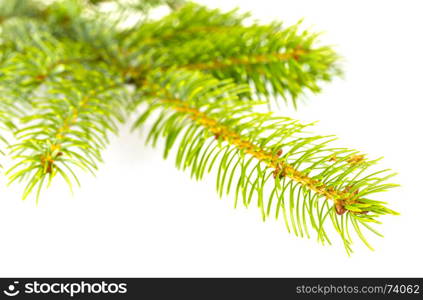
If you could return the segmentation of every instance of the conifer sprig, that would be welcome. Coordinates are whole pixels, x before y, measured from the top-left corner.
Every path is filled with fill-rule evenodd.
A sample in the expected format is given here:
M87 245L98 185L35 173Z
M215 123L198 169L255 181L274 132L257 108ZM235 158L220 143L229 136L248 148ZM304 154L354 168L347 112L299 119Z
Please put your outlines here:
M256 202L264 220L271 216L282 217L287 230L298 236L310 237L314 235L320 243L330 243L331 231L337 232L349 254L354 233L371 249L364 233L365 229L380 235L373 227L382 215L397 214L372 195L397 186L387 181L394 175L390 170L373 169L378 160L369 158L358 151L337 147L333 136L314 135L307 131L311 124L304 125L290 118L257 112L256 106L281 97L296 107L298 99L310 92L320 92L321 84L340 74L338 55L329 47L319 45L318 34L300 30L300 24L288 27L276 22L266 25L253 22L246 26L249 14L240 14L236 10L226 13L189 3L177 9L161 20L142 19L134 27L121 29L118 20L111 21L91 4L81 1L62 0L45 7L32 2L25 6L18 0L10 0L6 9L0 12L0 126L15 135L15 140L6 141L15 164L6 172L11 182L25 181L24 198L35 191L37 202L42 188L49 185L54 177L61 177L70 185L79 184L77 169L95 172L101 159L101 150L107 145L109 134L117 132L119 122L125 121L128 110L134 113L143 109L133 128L147 127L146 120L154 121L147 134L147 142L155 145L161 136L165 139L164 156L168 157L175 148L177 168L188 170L197 181L213 170L217 173L216 188L220 196L233 193L236 205L241 202L247 207ZM173 1L151 0L131 8L146 12L149 7ZM129 87L136 91L131 96ZM0 8L6 5L0 0Z
M14 132L16 142L9 146L11 157L18 162L5 172L9 177L9 184L15 181L27 181L23 196L24 200L35 188L38 200L42 187L49 184L56 175L63 177L72 189L72 181L79 183L73 167L78 167L91 172L97 169L97 162L102 160L100 152L107 145L109 133L117 133L117 122L123 122L128 95L121 76L103 63L96 62L84 53L80 45L72 42L62 43L51 36L42 34L42 38L34 36L34 43L29 43L30 46L21 45L21 52L6 59L0 68L0 72L5 74L1 86L4 91L13 86L14 96L10 91L6 100L15 99L15 107L22 101L27 109L8 116L18 125L8 128Z
M137 65L147 66L151 69L158 68L162 70L177 66L188 69L205 71L220 79L230 78L238 83L253 84L256 95L282 97L296 106L298 97L304 94L307 90L313 92L319 92L321 82L330 80L341 73L338 63L339 57L329 46L317 46L316 40L319 35L299 30L300 23L286 28L280 23L273 23L269 25L254 24L249 26L242 25L248 15L238 15L236 11L225 14L196 5L188 5L163 20L143 25L125 39L125 43L131 56L136 56ZM198 27L204 22L208 26ZM177 24L172 27L168 24Z
M135 124L135 127L141 127L151 115L154 121L146 141L155 145L159 137L165 137L165 158L173 146L177 147L176 162L179 169L191 169L191 176L199 180L214 167L217 171L217 190L220 196L234 191L236 204L239 198L246 207L256 200L262 214L263 220L273 212L278 216L282 214L288 231L293 231L296 235L310 237L310 228L315 231L320 242L330 242L325 225L329 221L341 237L347 251L351 252L352 239L348 228L353 228L363 242L371 248L362 232L362 227L380 235L371 225L379 223L377 219L380 215L396 214L382 202L372 199L372 194L390 189L396 185L385 182L395 174L388 170L369 171L368 168L375 164L378 160L370 160L357 151L331 146L334 138L330 136L311 136L303 129L309 125L303 125L289 118L277 117L269 113L259 113L251 111L251 105L246 103L239 95L246 92L244 88L230 81L222 82L210 76L198 72L178 71L156 73L146 84L141 97L148 105Z

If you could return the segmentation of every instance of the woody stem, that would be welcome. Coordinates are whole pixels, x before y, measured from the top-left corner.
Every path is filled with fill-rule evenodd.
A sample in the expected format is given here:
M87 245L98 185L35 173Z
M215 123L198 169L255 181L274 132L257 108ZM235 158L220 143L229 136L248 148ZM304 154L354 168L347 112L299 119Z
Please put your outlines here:
M346 211L339 212L338 207L343 205L343 203L348 201L348 193L331 189L322 182L310 177L298 170L288 163L282 160L279 155L262 149L261 147L248 140L226 126L221 124L216 120L208 116L196 108L191 107L186 103L178 99L163 99L162 102L166 104L170 104L171 108L179 112L186 113L190 119L207 129L209 132L246 153L252 156L258 160L264 163L270 168L274 169L274 176L285 176L320 195L332 200L337 206L337 212L341 214Z

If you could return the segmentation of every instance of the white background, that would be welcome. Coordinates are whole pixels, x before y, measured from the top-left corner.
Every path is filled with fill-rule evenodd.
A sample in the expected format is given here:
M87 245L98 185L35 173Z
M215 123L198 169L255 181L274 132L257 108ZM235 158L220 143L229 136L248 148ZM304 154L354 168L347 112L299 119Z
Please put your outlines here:
M279 113L307 121L321 120L314 130L320 133L334 133L340 137L342 145L359 149L375 157L384 155L383 165L400 172L395 179L402 187L380 195L402 216L384 218L380 228L386 238L370 238L377 251L372 252L356 241L354 254L348 258L339 242L332 246L321 246L313 239L301 239L287 233L281 220L262 222L255 206L233 209L232 197L219 199L214 191L215 177L210 176L203 182L194 182L186 173L176 170L172 158L164 162L161 150L144 147L138 133L131 134L126 126L119 137L113 138L96 178L82 174L82 185L72 197L65 186L59 182L43 194L38 208L32 199L20 201L22 186L4 187L5 178L1 179L0 210L0 276L295 276L423 276L422 242L423 214L422 112L423 24L421 1L328 1L319 0L261 1L208 0L199 2L227 10L236 6L253 12L253 16L264 21L279 19L291 24L304 17L306 25L326 33L321 39L324 43L333 44L344 59L345 79L328 84L321 94L309 97L297 113L289 108Z

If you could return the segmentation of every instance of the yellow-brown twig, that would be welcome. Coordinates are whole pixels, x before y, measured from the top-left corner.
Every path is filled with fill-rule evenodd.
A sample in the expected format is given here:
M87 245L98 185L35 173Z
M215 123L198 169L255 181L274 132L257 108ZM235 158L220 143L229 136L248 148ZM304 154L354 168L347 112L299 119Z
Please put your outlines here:
M357 193L352 193L347 189L340 191L326 185L322 182L312 178L297 170L291 165L281 159L280 156L283 152L274 153L262 149L262 148L246 139L226 126L221 124L216 120L209 117L204 113L195 108L192 108L182 101L177 99L166 99L161 102L169 104L175 111L186 113L190 119L204 127L216 137L221 139L250 155L274 170L274 177L287 177L297 182L318 194L327 198L334 202L337 214L343 214L346 212L345 205L351 204L355 201L354 197Z
M74 124L78 121L78 117L82 109L87 106L89 100L96 95L107 90L110 90L118 85L111 85L111 86L91 91L88 95L84 96L77 107L73 108L71 115L65 119L62 126L57 129L55 134L56 142L51 145L49 151L46 155L41 155L40 159L43 167L46 173L52 173L54 163L56 158L61 156L64 154L61 152L57 152L53 157L53 153L57 150L60 150L62 147L60 140L64 138L66 134Z

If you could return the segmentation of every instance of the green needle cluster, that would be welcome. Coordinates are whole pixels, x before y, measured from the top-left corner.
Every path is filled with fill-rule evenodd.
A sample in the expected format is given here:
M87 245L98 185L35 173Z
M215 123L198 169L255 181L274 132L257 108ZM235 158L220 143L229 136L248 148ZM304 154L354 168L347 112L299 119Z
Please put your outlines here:
M147 143L156 146L159 139L164 139L164 158L175 152L178 169L186 170L198 181L213 170L217 173L216 188L219 195L233 195L235 204L255 205L260 209L263 221L272 215L282 219L287 230L301 237L315 238L322 243L330 243L333 233L340 238L349 254L355 234L371 249L365 233L369 231L381 235L374 227L381 215L397 214L374 196L395 186L387 181L395 174L391 171L377 168L378 159L372 159L358 151L336 146L335 136L324 136L311 133L311 125L269 112L260 112L263 105L284 102L297 108L300 99L308 94L320 92L322 84L340 75L339 57L330 46L319 45L318 34L302 30L300 22L290 27L278 22L262 24L237 11L223 12L184 1L132 1L130 5L120 1L55 1L47 5L37 1L1 0L0 6L0 122L2 152L15 162L5 172L9 182L24 183L23 199L34 193L38 203L42 190L60 176L72 188L79 184L78 169L95 174L102 159L101 151L107 146L110 135L118 133L119 125L135 115L134 130L147 129ZM159 21L147 18L149 9L159 5L168 5L174 10ZM102 6L104 2L115 3L115 14L103 12ZM140 18L130 27L121 26L131 14Z

